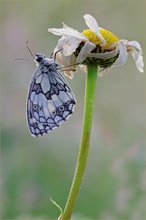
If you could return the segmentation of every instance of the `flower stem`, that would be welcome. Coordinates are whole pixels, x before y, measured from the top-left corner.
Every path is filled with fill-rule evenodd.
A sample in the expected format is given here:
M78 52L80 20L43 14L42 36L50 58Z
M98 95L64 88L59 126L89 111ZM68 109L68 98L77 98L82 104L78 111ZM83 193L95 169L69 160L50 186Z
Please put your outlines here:
M92 119L94 106L94 102L96 86L97 70L98 66L96 65L90 64L87 66L86 83L85 91L84 110L83 125L82 136L79 150L77 162L73 180L72 184L66 205L63 213L60 219L61 220L69 220L71 217L75 204L79 191L84 173L87 161L90 143L90 139L92 124Z

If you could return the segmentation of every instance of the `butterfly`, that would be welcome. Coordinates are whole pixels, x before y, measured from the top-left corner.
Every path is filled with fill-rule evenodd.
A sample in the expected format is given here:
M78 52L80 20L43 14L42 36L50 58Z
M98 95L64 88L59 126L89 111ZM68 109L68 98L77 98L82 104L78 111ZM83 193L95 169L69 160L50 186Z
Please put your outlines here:
M73 113L76 102L74 95L70 87L62 75L59 70L61 68L55 60L55 56L50 58L46 58L43 54L35 54L34 59L37 65L37 67L31 79L28 91L27 104L27 122L28 128L32 136L36 137L37 136L41 136L51 131L57 127L63 122L67 120L72 113Z

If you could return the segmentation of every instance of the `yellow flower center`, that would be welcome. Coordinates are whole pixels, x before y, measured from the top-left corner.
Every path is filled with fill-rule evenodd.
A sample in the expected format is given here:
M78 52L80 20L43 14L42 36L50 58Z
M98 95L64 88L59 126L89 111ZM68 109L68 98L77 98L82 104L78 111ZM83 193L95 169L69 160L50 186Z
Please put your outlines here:
M86 36L89 40L90 41L95 44L99 46L100 46L102 51L105 50L109 49L111 50L111 48L109 48L109 46L116 42L120 41L119 40L112 32L108 31L105 29L100 29L100 32L104 39L105 39L106 43L106 45L105 46L101 46L102 44L102 42L98 36L89 29L85 30L81 33ZM113 47L112 50L114 49Z

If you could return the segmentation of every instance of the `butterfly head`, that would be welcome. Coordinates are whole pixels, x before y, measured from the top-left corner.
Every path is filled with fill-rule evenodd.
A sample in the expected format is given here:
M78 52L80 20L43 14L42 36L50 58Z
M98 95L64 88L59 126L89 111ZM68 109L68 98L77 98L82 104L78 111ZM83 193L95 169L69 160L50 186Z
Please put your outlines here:
M51 66L49 65L55 64L55 68L57 65L54 61L54 59L50 59L45 57L45 55L41 54L35 54L35 61L40 65L47 66Z
M35 54L35 59L38 63L42 63L40 62L44 61L45 57L43 54Z

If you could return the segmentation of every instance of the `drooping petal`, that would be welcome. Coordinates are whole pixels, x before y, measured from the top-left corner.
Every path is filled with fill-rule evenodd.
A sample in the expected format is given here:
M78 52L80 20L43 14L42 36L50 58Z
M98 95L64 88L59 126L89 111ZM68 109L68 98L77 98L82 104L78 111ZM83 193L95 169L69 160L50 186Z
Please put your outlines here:
M127 48L130 50L128 51L132 53L131 54L136 64L137 69L141 72L144 72L143 67L144 69L143 54L142 49L140 45L137 41L130 41L129 43L128 41Z
M78 56L76 61L77 63L81 63L86 59L88 55L96 46L96 45L89 41L90 42L86 42L82 48Z
M63 49L63 52L65 56L70 56L76 49L79 45L81 41L82 40L72 37L67 37L67 38L64 36L62 36L58 41L58 43L56 47L54 52L58 52L56 51Z
M101 46L105 46L106 44L106 42L102 35L100 34L100 30L97 22L95 18L92 16L88 14L86 14L82 17L84 17L86 25L95 33L102 42Z
M62 49L63 47L64 42L65 38L63 35L58 41L58 43L55 48L54 51L55 54L57 51Z
M144 67L143 57L140 53L139 55L139 51L138 53L137 50L134 48L132 52L131 50L131 54L135 62L137 68L140 72L144 72L144 69L143 71Z
M59 51L56 56L56 60L58 64L59 63L62 67L61 67L57 69L61 69L65 75L71 79L73 79L74 75L75 70L76 72L77 66L78 65L74 65L76 62L76 58L73 54L70 56L65 56L63 53L63 51Z
M105 75L110 72L110 70L116 66L115 64L114 64L110 66L105 68L100 68L102 69L98 70L98 76L101 77Z
M143 52L142 54L142 49L140 45L137 41L131 41L127 43L127 46L130 46L136 48L134 49L138 49L137 50L142 56Z
M128 56L128 54L126 46L122 41L118 42L119 54L119 55L116 61L115 60L115 65L119 67L122 66L126 63Z
M86 55L89 57L93 57L99 59L104 59L102 60L106 59L109 59L115 57L117 54L118 56L119 50L117 47L113 50L108 52L100 53L90 53Z
M72 54L76 49L79 45L81 41L80 39L73 37L69 37L65 39L64 42L63 49L65 57L66 56L68 56Z

